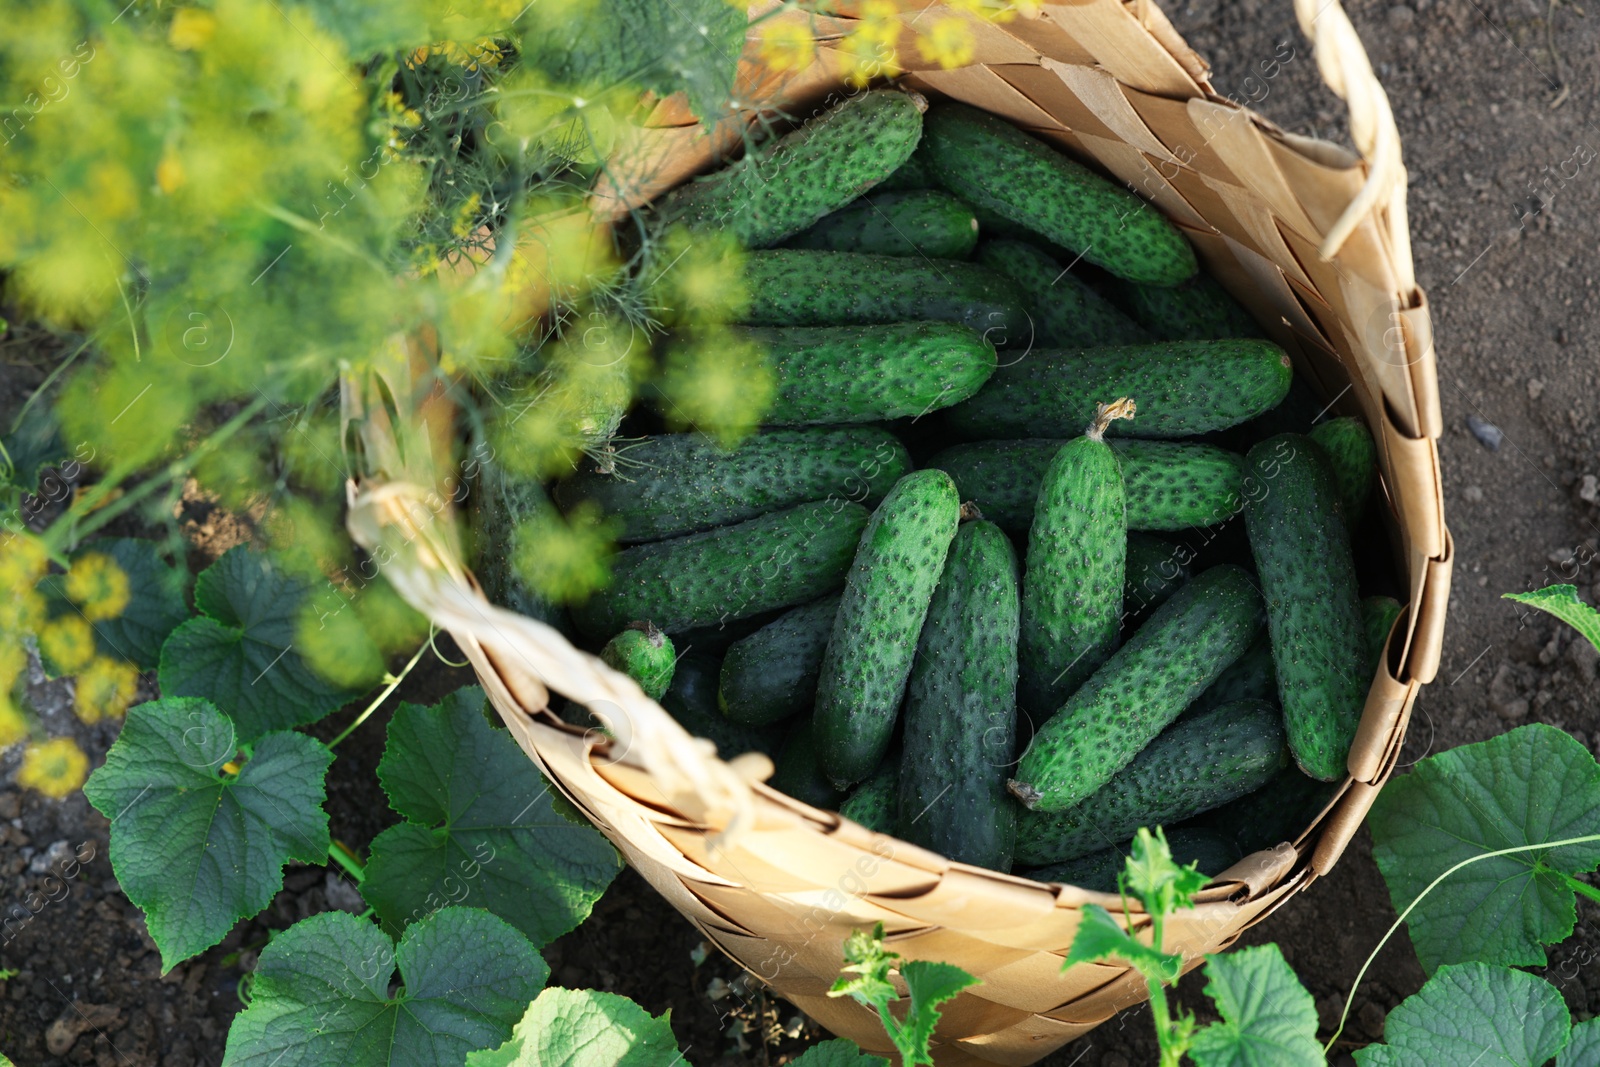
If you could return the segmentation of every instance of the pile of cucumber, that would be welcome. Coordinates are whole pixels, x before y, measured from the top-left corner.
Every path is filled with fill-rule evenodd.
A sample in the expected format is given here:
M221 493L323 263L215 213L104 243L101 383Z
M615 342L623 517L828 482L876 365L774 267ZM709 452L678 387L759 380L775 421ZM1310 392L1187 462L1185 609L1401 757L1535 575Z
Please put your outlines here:
M634 677L694 734L712 739L724 755L756 749L775 756L775 789L962 862L1105 890L1136 827L1167 825L1178 856L1213 874L1245 853L1297 834L1341 777L1381 647L1400 608L1389 598L1360 599L1350 533L1374 487L1374 442L1357 419L1312 422L1315 405L1294 382L1289 359L1197 264L1190 243L1159 211L992 114L888 89L861 92L647 209L644 226L730 234L743 245L747 300L735 330L767 353L777 392L760 431L730 450L699 434L652 433L626 447L626 465L587 462L553 489L560 508L599 508L621 531L609 586L569 610L576 638Z

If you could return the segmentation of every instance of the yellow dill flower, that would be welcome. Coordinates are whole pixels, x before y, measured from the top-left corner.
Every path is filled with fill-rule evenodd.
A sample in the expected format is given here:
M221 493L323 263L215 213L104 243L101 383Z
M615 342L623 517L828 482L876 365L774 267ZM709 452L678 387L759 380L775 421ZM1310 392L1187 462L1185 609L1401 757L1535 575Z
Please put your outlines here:
M760 40L759 53L761 60L773 71L801 70L810 65L815 55L815 39L809 28L802 23L790 21L772 25L763 29Z
M57 737L41 743L31 744L24 751L22 762L15 778L18 784L57 799L64 797L81 788L87 776L89 759L70 737Z
M178 155L169 149L163 155L156 168L156 184L163 194L170 195L186 183L186 171Z
M168 42L177 50L192 50L200 48L210 41L216 30L216 16L210 11L199 8L180 8L174 14L168 33Z
M48 552L37 538L29 535L14 536L0 547L0 587L11 590L33 585L47 572L49 561Z
M899 30L898 23L871 23L864 17L856 30L841 42L840 52L845 64L846 79L852 86L861 87L880 77L892 77L901 71L895 46Z
M68 597L80 606L85 617L92 623L118 617L127 606L130 594L127 575L113 559L101 553L87 553L73 562L65 577L65 590Z
M4 750L12 745L25 739L28 735L28 723L26 718L5 693L0 692L0 750Z
M138 679L137 669L130 663L101 656L96 658L76 676L74 713L86 724L93 724L107 717L121 717L134 698Z
M918 37L918 47L925 59L937 62L946 69L967 65L971 62L975 51L975 41L971 31L962 18L952 16L937 20L927 31Z
M472 230L481 205L481 195L475 192L460 205L452 224L451 231L453 235L459 238L465 238Z
M45 598L34 589L25 587L14 588L13 594L0 598L0 633L16 634L27 633L37 633L44 624L48 614Z
M95 656L95 641L93 631L88 621L77 613L56 618L40 629L38 636L40 650L61 673L68 674L74 673L88 664Z
M27 654L21 642L8 641L0 644L0 694L8 692L26 668ZM0 695L0 701L5 698Z

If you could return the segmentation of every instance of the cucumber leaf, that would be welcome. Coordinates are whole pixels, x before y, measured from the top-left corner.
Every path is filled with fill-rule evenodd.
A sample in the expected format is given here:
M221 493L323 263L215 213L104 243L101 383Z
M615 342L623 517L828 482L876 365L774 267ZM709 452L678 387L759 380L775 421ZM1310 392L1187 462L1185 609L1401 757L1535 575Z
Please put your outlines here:
M548 967L538 953L515 929L490 914L474 908L451 907L409 927L397 946L374 925L343 912L326 912L301 921L272 939L259 957L249 1006L235 1018L228 1035L222 1067L463 1067L468 1053L506 1041L527 1005L548 977ZM393 994L389 991L397 966L402 987Z
M116 877L129 898L144 911L149 930L161 953L163 971L219 942L239 919L260 913L282 887L285 862L323 863L330 843L323 782L332 754L314 739L288 731L261 736L236 777L218 773L236 749L232 723L207 701L193 698L168 698L131 707L120 735L84 788L88 801L111 820L111 861Z
M465 1067L660 1067L683 1062L666 1013L654 1017L632 1001L619 995L588 989L547 988L530 1004L507 1042L495 1050L469 1053Z
M580 924L621 867L616 850L590 824L574 822L555 809L550 786L507 733L488 725L483 690L473 687L458 690L431 708L403 703L392 718L378 776L392 807L405 821L382 832L373 842L362 891L387 929L393 932L447 904L463 903L488 909L541 946Z
M1195 1034L1189 1053L1199 1067L1323 1067L1325 1060L1316 1037L1318 1019L1312 995L1303 987L1275 944L1268 944L1210 957L1205 968L1208 981L1205 991L1216 1005L1222 1020L1203 1027Z
M844 972L827 994L831 997L848 996L877 1011L888 1037L900 1055L902 1067L932 1066L933 1062L929 1046L941 1012L940 1006L980 980L951 964L926 961L910 961L899 966L910 998L903 1022L892 1015L889 1007L899 997L888 975L900 956L887 948L883 940L884 927L880 921L871 934L855 929L843 944Z
M1550 614L1572 626L1593 645L1600 649L1600 612L1579 600L1576 588L1569 584L1548 586L1521 594L1503 594L1503 598L1534 607Z
M293 648L299 612L310 590L307 582L274 564L270 556L241 546L231 549L198 576L195 588L196 605L203 614L181 624L167 639L160 653L159 680L163 695L201 697L226 710L237 727L240 741L247 742L268 732L316 721L360 694L334 686L315 673Z
M792 1063L789 1067L890 1067L888 1060L861 1050L854 1042L844 1039L835 1039L814 1045Z
M1564 732L1544 724L1530 724L1484 742L1463 746L1420 761L1411 773L1393 780L1378 797L1369 820L1374 842L1374 856L1397 911L1404 911L1438 875L1459 862L1490 851L1592 835L1600 830L1600 767L1585 747ZM1544 947L1570 936L1575 924L1575 892L1591 891L1571 876L1600 867L1600 840L1583 844L1534 850L1475 862L1448 877L1418 904L1408 920L1410 936L1422 966L1430 973L1446 963L1473 961L1519 966L1544 965Z
M1572 1027L1569 1043L1557 1059L1554 1067L1592 1067L1596 1064L1600 1064L1600 1017L1596 1017Z
M1181 974L1183 959L1181 955L1165 953L1137 940L1102 906L1088 902L1082 909L1080 923L1069 952L1063 964L1064 970L1079 962L1091 962L1116 957L1131 965L1149 980L1162 983L1176 982Z
M1470 1064L1474 1067L1540 1067L1567 1046L1571 1017L1558 991L1550 984L1525 972L1479 963L1443 966L1414 994L1389 1013L1385 1026L1385 1044L1368 1046L1353 1053L1359 1067L1437 1067L1442 1064Z
M114 618L92 623L101 653L132 663L143 671L157 667L163 642L190 615L185 598L187 570L169 564L161 557L159 544L148 539L117 538L91 541L76 554L101 553L111 558L128 577L129 600L121 614Z

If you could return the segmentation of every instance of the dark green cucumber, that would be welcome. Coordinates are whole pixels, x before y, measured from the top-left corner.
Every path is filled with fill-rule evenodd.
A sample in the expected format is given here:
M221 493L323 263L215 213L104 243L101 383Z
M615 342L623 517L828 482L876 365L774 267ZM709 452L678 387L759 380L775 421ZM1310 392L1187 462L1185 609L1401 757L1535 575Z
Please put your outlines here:
M1061 883L1096 892L1118 893L1118 876L1123 873L1132 843L1131 839L1116 846L1086 854L1075 859L1018 873L1036 881ZM1172 859L1179 865L1193 865L1202 873L1213 877L1243 857L1235 841L1219 832L1199 827L1179 827L1165 832Z
M672 681L677 658L676 650L671 639L650 623L646 621L634 623L611 639L601 650L601 658L607 665L631 677L652 700L660 700Z
M1345 510L1347 527L1353 530L1363 514L1376 474L1376 447L1370 432L1361 420L1351 417L1340 417L1318 424L1307 435L1323 449Z
M1185 716L1194 716L1217 707L1243 699L1275 700L1277 696L1277 679L1272 657L1270 637L1264 630L1243 654L1231 663L1196 699L1185 712Z
M959 519L960 504L953 481L943 471L923 470L905 476L872 514L852 560L819 677L814 718L822 768L834 784L842 789L861 780L877 766L888 748L924 621Z
M1043 347L1088 347L1142 343L1153 339L1148 332L1045 252L1023 241L991 238L980 245L975 260L1012 280L1023 298L1034 324L1033 343Z
M1020 224L1119 277L1157 285L1174 285L1196 274L1195 253L1178 229L1152 206L995 115L962 104L939 103L925 115L922 155L939 184L969 203L987 209L1012 222Z
M760 752L770 756L777 751L783 735L781 730L770 727L755 727L732 723L719 714L716 705L716 688L720 665L716 658L688 651L679 659L672 682L660 702L679 724L695 736L709 739L714 743L721 758L728 759L746 752Z
M925 164L917 153L913 152L912 156L892 174L874 187L874 192L938 189L938 184L928 172Z
M1368 677L1375 675L1382 657L1389 636L1395 622L1401 614L1402 608L1398 601L1389 596L1372 596L1361 599L1360 610L1368 651Z
M580 631L596 640L617 631L634 619L647 618L669 633L735 620L813 600L839 588L849 567L853 548L868 518L867 509L855 503L836 500L805 504L718 529L624 549L613 559L610 584L571 612Z
M775 250L748 254L743 258L747 304L738 321L752 325L791 326L822 326L930 321L957 322L981 331L998 346L1010 338L1025 340L1032 333L1028 316L1010 282L982 267L964 261L803 250Z
M1168 725L1251 643L1262 624L1264 607L1250 575L1241 568L1223 564L1200 573L1177 591L1087 680L1037 733L1018 766L1011 789L1027 806L1042 812L1064 810L1100 788Z
M1234 842L1247 854L1293 840L1308 828L1311 822L1338 790L1337 785L1308 778L1292 765L1281 771L1263 787L1209 812L1198 821Z
M968 399L993 375L997 360L994 345L976 330L954 322L910 322L895 324L824 327L728 327L732 334L762 347L775 376L776 394L762 420L771 426L873 422L923 414Z
M1130 619L1137 619L1165 603L1190 577L1189 561L1194 554L1186 548L1149 534L1130 530L1127 543L1123 603L1123 630L1128 632Z
M882 90L858 94L807 121L799 128L750 152L745 158L664 195L652 209L650 226L658 234L677 224L694 231L728 231L746 248L762 248L796 234L827 214L847 204L895 172L912 155L922 131L920 100L900 91Z
M567 512L585 501L597 504L605 515L623 524L619 540L625 543L659 539L708 529L811 501L839 496L872 507L912 465L905 448L893 435L875 427L775 430L752 435L730 450L702 433L662 434L628 446L617 456L614 473L604 473L590 460L555 488L555 499Z
M1312 777L1327 781L1343 777L1371 678L1350 541L1336 485L1321 448L1305 435L1283 434L1257 444L1249 451L1245 522L1266 606L1280 698L1290 747L1299 768Z
M796 721L788 731L782 748L775 760L775 773L768 782L771 787L795 799L821 809L835 809L844 795L832 785L821 769L813 721L808 717Z
M836 595L791 610L755 633L731 645L724 658L718 698L722 713L732 721L753 724L764 724L783 720L813 707L818 674L839 603Z
M1127 841L1139 827L1169 824L1198 815L1258 789L1272 779L1288 763L1282 720L1275 705L1264 701L1240 701L1176 724L1151 741L1106 783L1073 807L1048 813L1037 811L1024 813L1019 820L1016 858L1019 863L1040 864L1063 862Z
M1138 323L1158 340L1194 340L1263 337L1260 327L1245 309L1209 275L1200 274L1177 286L1156 286L1127 282L1120 283L1119 291Z
M475 451L468 463L475 463L476 480L467 517L473 572L491 602L550 625L570 636L571 625L563 608L532 591L518 576L515 565L515 529L524 521L556 511L547 493L537 480L512 476L497 461L480 462Z
M1124 398L1104 405L1083 435L1062 445L1045 471L1027 541L1026 564L1022 585L1017 706L1034 724L1044 721L1113 653L1119 641L1126 554L1125 491L1121 466L1104 435L1111 421L1135 417L1135 406Z
M966 259L977 242L978 224L970 209L958 199L938 190L875 192L827 216L785 243L790 248L867 253L894 256L918 256L945 259Z
M1286 395L1292 375L1289 357L1268 341L1248 340L1172 342L1091 349L1036 350L1000 368L973 398L951 408L945 414L946 424L968 439L1068 436L1092 418L1096 404L1108 396L1129 396L1139 404L1138 424L1113 429L1116 435L1155 438L1185 437L1233 426L1275 406Z
M894 833L896 800L899 778L899 761L891 755L882 766L851 792L838 809L841 815L871 830L886 834Z
M984 521L964 522L953 540L921 634L907 692L899 782L897 836L957 861L1001 871L1009 870L1017 806L1006 790L1006 778L1014 758L1019 602L1017 560L1009 540L997 525Z

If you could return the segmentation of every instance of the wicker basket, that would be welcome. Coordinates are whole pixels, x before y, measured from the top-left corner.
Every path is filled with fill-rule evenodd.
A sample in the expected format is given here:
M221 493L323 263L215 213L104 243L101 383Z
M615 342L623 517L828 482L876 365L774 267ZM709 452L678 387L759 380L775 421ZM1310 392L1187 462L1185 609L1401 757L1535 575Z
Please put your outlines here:
M1377 441L1388 524L1411 603L1391 634L1338 795L1297 839L1245 858L1206 887L1196 908L1168 921L1167 942L1194 966L1331 869L1395 765L1417 690L1436 675L1453 554L1444 521L1436 442L1441 426L1427 303L1414 283L1405 216L1405 176L1391 113L1348 19L1334 0L1295 0L1325 81L1350 104L1352 138L1363 154L1289 134L1213 93L1205 66L1152 3L1089 0L1043 7L1038 16L995 25L949 9L932 14L968 18L978 43L972 66L908 71L907 84L995 112L1139 189L1188 234L1207 269L1253 312L1336 410L1365 418ZM965 866L795 801L763 785L772 765L760 754L720 761L628 680L570 645L553 629L489 604L464 566L425 440L449 434L449 409L438 392L416 399L405 417L369 396L407 397L427 347L414 339L374 379L346 381L343 395L367 476L349 486L351 535L379 555L400 593L458 641L513 735L540 769L707 938L829 1029L875 1051L889 1049L875 1014L825 993L841 968L841 942L851 930L883 922L893 948L907 958L954 962L983 980L946 1006L937 1037L939 1064L1029 1064L1145 997L1143 979L1122 966L1089 963L1061 972L1084 902L1114 903L1102 895ZM709 166L737 133L731 122L709 136L674 99L665 101L635 135L625 157L635 162L607 190L618 206L643 201ZM818 59L807 71L780 77L760 68L752 46L741 66L743 97L799 110L841 84L842 60L828 43L849 30L849 17L818 20ZM611 728L615 741L565 725L546 709L551 689L590 706Z

